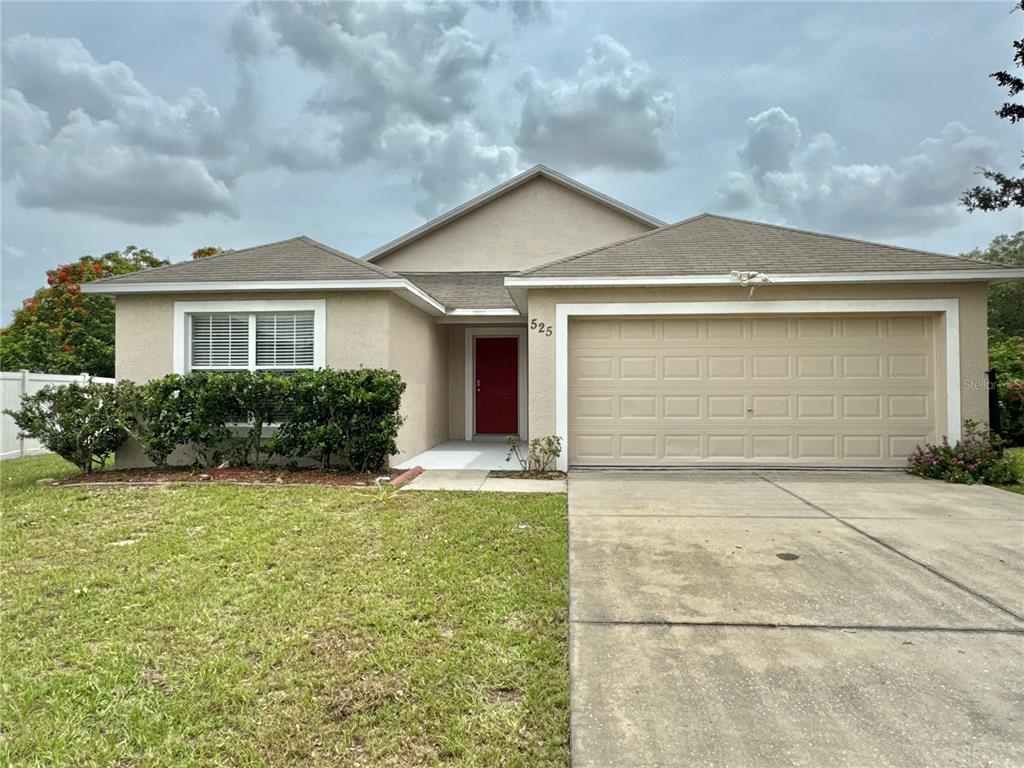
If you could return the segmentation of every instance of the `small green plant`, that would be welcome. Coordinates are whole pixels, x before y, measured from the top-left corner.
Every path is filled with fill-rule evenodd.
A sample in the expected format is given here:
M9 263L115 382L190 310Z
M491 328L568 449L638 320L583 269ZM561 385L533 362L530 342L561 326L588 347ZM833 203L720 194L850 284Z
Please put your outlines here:
M37 439L49 450L74 464L85 474L104 467L109 458L125 440L123 391L118 385L89 382L45 387L38 393L22 397L21 409L3 411L11 416L19 428L21 436Z
M513 458L518 462L523 472L529 472L543 474L551 471L555 460L562 454L561 438L555 435L543 436L529 441L526 456L522 453L518 436L506 436L506 442L510 446L505 461L510 463Z
M962 438L953 446L944 436L942 443L919 445L908 459L906 470L910 474L931 479L938 479L953 483L969 484L1008 485L1017 481L1017 475L1014 465L1004 454L1004 443L999 437L972 421L966 421Z

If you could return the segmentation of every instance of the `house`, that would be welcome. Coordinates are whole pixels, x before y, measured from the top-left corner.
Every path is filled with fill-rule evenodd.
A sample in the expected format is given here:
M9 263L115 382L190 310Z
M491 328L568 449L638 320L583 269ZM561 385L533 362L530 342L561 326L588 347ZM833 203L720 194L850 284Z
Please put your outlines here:
M559 434L565 444L560 466L786 465L878 467L900 466L916 444L959 435L963 420L986 421L986 289L993 282L1024 277L1023 269L706 214L668 224L539 165L358 259L305 236L90 283L83 290L117 297L116 376L138 381L192 369L288 369L325 366L394 368L407 381L397 463L445 441ZM144 460L128 449L118 456L121 466Z

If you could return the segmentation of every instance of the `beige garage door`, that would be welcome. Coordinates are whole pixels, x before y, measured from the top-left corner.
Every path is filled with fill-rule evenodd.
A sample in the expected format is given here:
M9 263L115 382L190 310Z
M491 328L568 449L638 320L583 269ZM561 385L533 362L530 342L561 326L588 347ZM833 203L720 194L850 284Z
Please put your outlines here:
M571 465L617 465L646 466L708 463L900 466L917 443L935 439L940 394L936 390L935 322L929 315L859 315L843 316L580 319L569 323L569 460Z

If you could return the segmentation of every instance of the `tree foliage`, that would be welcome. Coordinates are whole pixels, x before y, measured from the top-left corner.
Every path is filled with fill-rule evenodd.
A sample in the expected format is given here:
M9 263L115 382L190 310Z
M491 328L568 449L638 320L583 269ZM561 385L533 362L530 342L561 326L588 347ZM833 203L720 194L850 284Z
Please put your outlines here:
M981 173L992 185L979 185L965 191L960 200L970 211L979 210L986 211L1001 210L1011 207L1024 207L1024 176L1016 177L989 169L982 169ZM990 75L1001 88L1006 88L1009 99L996 112L997 116L1014 124L1024 119L1024 104L1012 100L1017 97L1024 91L1024 78L1010 71L999 71ZM1019 69L1024 69L1024 38L1013 42L1014 53L1013 64ZM1015 9L1024 12L1024 0L1020 0ZM1024 163L1020 167L1024 171Z
M991 286L989 290L988 313L989 336L991 340L996 341L1010 337L1024 336L1024 281L1012 281ZM968 257L994 262L1024 266L1024 230L1012 235L998 235L985 250L976 249L963 255Z
M81 293L81 285L92 280L134 272L168 263L157 258L148 250L131 245L120 251L112 251L99 257L87 256L47 272L47 286L40 289L15 312L12 323L0 332L0 368L7 370L27 369L33 371L60 374L88 373L97 376L110 377L114 375L114 302L109 298Z
M191 256L192 260L195 260L210 256L219 254L224 252L224 249L217 246L208 246L199 248L192 252Z

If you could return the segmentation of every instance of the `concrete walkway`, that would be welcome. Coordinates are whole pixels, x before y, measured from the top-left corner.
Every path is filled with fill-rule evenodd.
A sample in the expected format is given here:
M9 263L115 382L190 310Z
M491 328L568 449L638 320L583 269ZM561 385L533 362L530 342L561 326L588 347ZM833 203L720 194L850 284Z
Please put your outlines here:
M570 652L573 766L711 766L742 768L784 766L1020 766L1024 758L1024 496L984 487L951 486L894 473L696 472L669 473L572 473L569 482L570 542Z
M489 470L427 470L401 488L402 490L419 491L431 490L446 491L470 491L520 493L565 493L567 488L565 479L550 480L489 477Z

